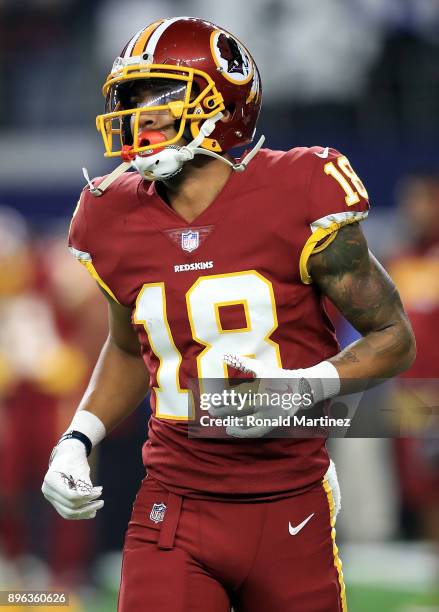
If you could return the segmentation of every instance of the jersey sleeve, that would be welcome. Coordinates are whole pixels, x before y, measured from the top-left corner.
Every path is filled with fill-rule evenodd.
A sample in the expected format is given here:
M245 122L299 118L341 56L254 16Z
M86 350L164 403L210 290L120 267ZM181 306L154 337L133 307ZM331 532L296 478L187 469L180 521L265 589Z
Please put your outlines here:
M323 250L334 240L339 229L348 224L361 221L367 217L369 208L369 200L367 191L361 180L352 167L347 157L335 149L318 147L314 147L309 150L314 165L308 190L307 222L309 226L310 234L303 247L300 258L300 275L303 283L310 284L312 280L307 269L308 260L310 256Z
M68 236L68 247L72 254L79 260L81 254L88 254L87 227L87 222L85 208L85 192L83 191L80 196L73 214L70 224Z
M97 271L93 262L92 248L89 242L89 229L87 219L87 208L89 193L86 187L81 194L77 204L70 224L68 236L68 247L71 253L87 270L91 276L98 284L114 301L119 302L110 287L106 284Z

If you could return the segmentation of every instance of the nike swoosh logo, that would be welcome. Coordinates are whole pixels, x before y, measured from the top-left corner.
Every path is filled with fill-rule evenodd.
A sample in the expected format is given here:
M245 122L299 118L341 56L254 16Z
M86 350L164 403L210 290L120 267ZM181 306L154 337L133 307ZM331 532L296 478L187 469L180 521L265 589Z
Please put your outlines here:
M295 527L291 525L290 521L289 523L289 534L293 536L297 535L303 528L311 519L314 515L314 513L313 513L307 517L304 521Z
M329 152L329 147L326 147L323 152L319 153L315 152L315 156L316 155L321 158L324 159L328 158Z

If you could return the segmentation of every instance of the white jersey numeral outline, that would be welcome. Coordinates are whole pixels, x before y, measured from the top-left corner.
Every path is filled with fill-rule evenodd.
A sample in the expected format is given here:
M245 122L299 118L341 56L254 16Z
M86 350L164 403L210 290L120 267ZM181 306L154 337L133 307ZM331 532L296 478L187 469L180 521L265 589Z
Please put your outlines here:
M368 200L368 193L364 185L359 177L355 172L350 164L349 160L344 156L339 156L337 159L337 164L340 169L340 171L333 162L329 162L323 167L326 174L333 177L339 184L346 194L345 201L348 206L352 206L360 202L360 196ZM356 191L352 188L352 184L355 187Z
M278 326L276 307L272 283L255 270L199 277L186 294L186 302L189 321L193 338L205 347L197 357L198 380L227 378L227 367L222 360L225 353L235 353L256 357L275 367L282 367L279 345L269 338ZM144 327L152 351L160 363L156 376L157 380L154 390L156 401L156 416L163 419L190 420L194 418L194 409L192 395L189 390L180 388L179 373L182 362L182 357L175 344L167 316L165 283L144 284L137 298L133 321ZM221 325L220 308L241 303L245 312L246 326L238 329L223 329Z

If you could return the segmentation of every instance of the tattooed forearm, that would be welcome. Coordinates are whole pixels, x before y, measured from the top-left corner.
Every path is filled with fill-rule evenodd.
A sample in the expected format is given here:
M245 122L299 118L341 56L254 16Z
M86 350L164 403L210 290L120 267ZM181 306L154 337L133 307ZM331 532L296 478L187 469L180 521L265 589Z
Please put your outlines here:
M356 354L354 349L352 345L349 349L344 350L343 352L339 354L339 363L342 358L345 363L358 363L361 361L360 360Z
M321 252L311 257L309 263L310 274L318 287L335 305L351 324L363 335L362 339L351 345L331 360L337 368L342 378L356 378L363 379L391 377L408 367L414 359L415 345L412 331L395 286L385 270L368 250L366 241L358 224L352 224L341 229L333 243Z
M310 271L313 278L322 291L335 305L356 329L363 333L389 324L389 315L394 311L396 303L402 311L402 305L395 287L387 273L368 250L366 241L357 223L341 228L335 241L328 247L320 253L311 257L310 262Z

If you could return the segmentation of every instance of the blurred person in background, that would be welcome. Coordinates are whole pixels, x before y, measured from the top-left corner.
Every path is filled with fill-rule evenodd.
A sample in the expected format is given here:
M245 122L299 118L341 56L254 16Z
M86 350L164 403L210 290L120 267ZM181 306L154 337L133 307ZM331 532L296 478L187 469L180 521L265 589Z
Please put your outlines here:
M397 188L396 195L404 232L404 248L389 261L388 268L400 291L416 335L418 351L415 362L404 374L394 399L398 413L403 422L408 419L413 429L413 437L396 440L397 463L400 477L400 487L405 517L404 526L410 536L421 536L433 542L439 555L439 364L438 356L439 338L439 170L416 170L402 178ZM437 570L439 576L439 562Z
M39 499L40 479L46 468L48 450L67 425L73 406L78 402L78 394L93 362L87 358L87 347L91 348L89 357L94 360L96 348L90 345L100 341L99 324L103 317L93 317L92 301L101 311L101 305L89 288L94 284L81 275L66 255L65 238L46 236L41 240L33 236L24 218L12 209L0 208L0 513L0 553L19 582L34 568L39 589L54 583L75 586L82 583L90 555L90 543L93 539L92 531L87 524L64 524L58 518L49 515ZM84 335L81 327L93 324Z
M236 610L346 610L344 583L334 539L334 525L340 503L337 479L322 439L257 439L268 433L265 427L238 425L227 430L225 439L213 441L187 436L191 410L187 388L191 377L223 378L227 366L265 378L283 378L310 386L314 402L365 388L376 378L396 375L412 362L415 349L413 336L395 287L369 252L358 223L368 215L368 196L363 184L344 156L330 147L302 147L283 152L261 149L262 139L238 162L227 151L252 141L262 99L259 72L247 49L232 34L200 19L176 18L154 22L134 35L117 58L105 86L107 111L97 119L108 154L124 158L124 163L109 176L88 183L75 212L70 233L70 250L99 284L109 303L109 334L87 390L71 424L55 448L42 490L61 516L72 519L92 519L103 506L102 487L93 487L87 457L95 445L139 404L149 386L143 356L151 379L153 411L143 457L149 473L141 486L126 537L119 608L125 611L143 610L148 605L164 610L230 610L231 600ZM326 294L364 337L341 352L321 299ZM200 520L207 545L197 539ZM259 555L261 529L268 540ZM280 354L286 363L297 370L282 370ZM131 165L138 173L123 174ZM260 361L239 354L256 355Z

